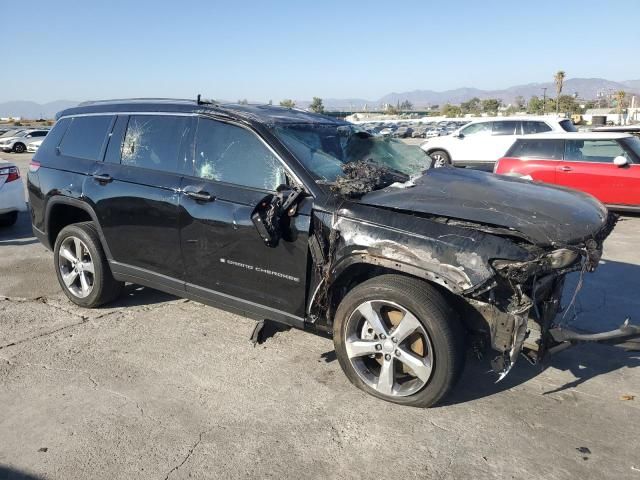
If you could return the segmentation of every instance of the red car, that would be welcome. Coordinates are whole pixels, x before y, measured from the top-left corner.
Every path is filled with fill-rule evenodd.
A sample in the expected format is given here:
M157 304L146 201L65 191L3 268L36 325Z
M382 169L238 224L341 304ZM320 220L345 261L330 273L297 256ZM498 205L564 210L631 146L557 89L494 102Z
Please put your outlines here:
M503 158L499 159L494 168L494 173L502 174L569 187L589 193L614 210L640 210L640 138L628 134L591 132L589 133L547 133L531 135L517 139Z

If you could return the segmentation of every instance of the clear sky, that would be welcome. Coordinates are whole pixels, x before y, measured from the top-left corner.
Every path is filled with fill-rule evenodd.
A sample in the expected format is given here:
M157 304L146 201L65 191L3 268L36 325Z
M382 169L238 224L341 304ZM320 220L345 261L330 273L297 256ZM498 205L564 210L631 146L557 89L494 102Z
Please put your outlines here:
M0 0L2 8L0 87L0 101L17 100L49 101L148 96L192 97L199 92L210 98L265 100L356 97L374 100L388 93L422 89L444 90L466 86L487 89L551 80L554 72L563 68L569 77L599 77L615 80L640 79L640 65L638 60L640 0L538 0L534 1L448 0L387 1L331 0L264 1L129 0L79 1L63 0L31 0L27 2Z

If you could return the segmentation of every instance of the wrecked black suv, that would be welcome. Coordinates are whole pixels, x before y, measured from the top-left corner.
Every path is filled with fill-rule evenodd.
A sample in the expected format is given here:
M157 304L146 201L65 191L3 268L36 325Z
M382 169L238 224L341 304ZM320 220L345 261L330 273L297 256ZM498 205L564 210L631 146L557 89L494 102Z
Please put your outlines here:
M585 335L556 328L553 321L559 307L564 278L569 271L596 269L604 241L616 221L598 201L584 194L482 172L446 168L430 169L430 158L420 150L392 139L370 135L343 121L301 111L271 106L223 105L199 101L145 100L94 102L63 111L31 162L28 185L34 233L54 252L55 270L63 290L73 303L92 308L115 299L126 282L140 284L262 320L266 319L332 336L340 364L350 380L361 389L383 399L405 405L428 406L445 397L462 371L467 340L492 347L496 373L505 376L521 353L532 362L540 362L549 352ZM636 327L626 326L605 336L617 339L637 332Z

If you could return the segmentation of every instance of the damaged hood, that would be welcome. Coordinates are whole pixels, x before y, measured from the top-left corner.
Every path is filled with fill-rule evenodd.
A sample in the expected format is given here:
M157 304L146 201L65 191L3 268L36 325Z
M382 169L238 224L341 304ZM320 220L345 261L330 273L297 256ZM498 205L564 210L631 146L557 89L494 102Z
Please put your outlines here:
M595 235L606 224L607 210L598 200L584 193L562 188L474 170L447 167L428 170L424 175L402 186L392 186L366 194L359 201L364 204L436 216L441 216L515 230L539 246L564 245L577 243Z

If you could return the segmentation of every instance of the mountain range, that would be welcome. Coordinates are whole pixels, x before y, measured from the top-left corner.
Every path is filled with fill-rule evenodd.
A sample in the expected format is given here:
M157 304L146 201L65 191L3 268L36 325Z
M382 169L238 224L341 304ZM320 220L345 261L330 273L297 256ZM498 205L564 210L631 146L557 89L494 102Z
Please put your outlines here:
M369 110L374 110L385 104L394 104L409 101L418 109L434 105L443 105L447 103L458 104L474 97L482 99L493 98L501 99L504 104L513 103L516 97L520 96L527 100L534 95L542 97L544 87L548 97L555 97L555 86L553 82L546 82L513 86L505 89L493 90L485 90L474 88L459 88L445 91L423 90L417 90L406 92L392 92L378 99L348 98L343 99L333 98L326 98L322 100L326 110L348 110L361 109L366 105ZM640 95L640 79L617 82L599 78L571 78L564 81L563 94L577 94L580 99L592 100L601 95L608 95L620 90L624 90L631 94ZM78 101L59 100L42 104L28 101L13 101L0 103L0 117L19 117L32 119L39 118L53 118L58 111L77 105ZM296 100L297 106L304 108L310 104L310 100Z

